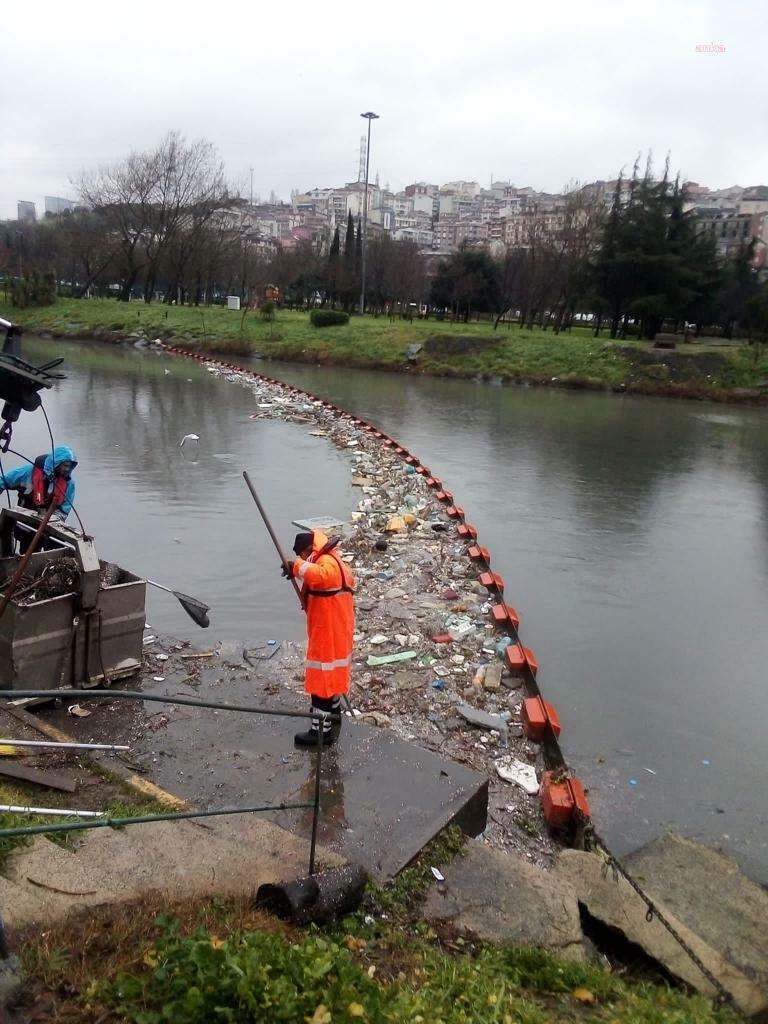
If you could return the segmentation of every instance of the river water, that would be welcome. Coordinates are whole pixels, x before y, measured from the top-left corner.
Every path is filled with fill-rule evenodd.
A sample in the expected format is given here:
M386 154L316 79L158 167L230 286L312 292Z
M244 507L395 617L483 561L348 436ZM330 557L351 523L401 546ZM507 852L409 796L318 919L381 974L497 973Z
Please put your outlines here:
M559 710L566 755L589 787L592 809L601 832L622 853L670 827L731 851L753 877L768 883L765 666L768 659L768 421L764 411L705 404L488 385L266 362L259 369L320 394L382 427L414 452L453 490L506 583L506 598L521 614L521 636L537 652L542 690ZM103 556L208 601L213 607L208 635L199 633L171 597L151 593L148 614L154 627L194 638L300 637L303 625L240 474L249 469L286 543L293 535L292 519L323 513L346 519L359 496L349 485L349 465L340 454L300 426L250 419L255 403L249 390L217 379L195 363L147 352L57 342L27 341L29 358L65 355L68 381L45 398L57 441L77 448L78 507ZM50 444L42 417L33 414L16 425L14 446L33 456ZM200 434L199 445L178 447L187 432Z

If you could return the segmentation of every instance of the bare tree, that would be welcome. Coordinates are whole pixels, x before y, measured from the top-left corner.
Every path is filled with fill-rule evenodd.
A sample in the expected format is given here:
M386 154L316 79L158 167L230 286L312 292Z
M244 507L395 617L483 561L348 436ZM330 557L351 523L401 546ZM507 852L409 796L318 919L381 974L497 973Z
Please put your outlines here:
M120 299L127 301L140 276L144 274L144 298L149 301L154 291L162 260L176 243L174 276L178 278L179 267L189 259L189 246L180 244L180 235L185 231L199 229L228 198L223 169L211 144L201 140L188 145L179 133L171 131L156 149L132 154L120 163L83 176L78 186L83 202L103 219L108 234L114 239L116 264L121 278Z

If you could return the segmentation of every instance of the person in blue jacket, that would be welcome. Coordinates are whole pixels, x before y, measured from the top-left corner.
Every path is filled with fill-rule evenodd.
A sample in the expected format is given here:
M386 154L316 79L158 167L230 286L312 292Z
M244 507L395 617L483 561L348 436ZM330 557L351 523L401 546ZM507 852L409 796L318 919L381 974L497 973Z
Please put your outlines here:
M19 495L18 506L32 510L46 510L53 499L56 503L55 516L64 521L72 509L76 487L71 475L77 463L74 453L68 446L56 446L54 451L38 456L33 463L20 466L0 474L0 490L17 490ZM21 554L25 550L32 533L20 524L18 529L29 537L19 536Z

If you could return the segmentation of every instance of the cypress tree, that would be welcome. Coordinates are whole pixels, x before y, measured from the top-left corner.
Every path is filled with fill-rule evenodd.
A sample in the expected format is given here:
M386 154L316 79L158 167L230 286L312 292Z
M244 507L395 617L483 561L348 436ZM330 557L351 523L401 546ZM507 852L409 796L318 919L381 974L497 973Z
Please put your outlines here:
M334 308L338 290L339 272L340 252L340 234L338 225L335 230L328 257L328 287L330 303L332 308Z
M344 263L346 268L351 271L354 267L354 260L355 236L354 223L351 211L349 211L348 216L344 247Z

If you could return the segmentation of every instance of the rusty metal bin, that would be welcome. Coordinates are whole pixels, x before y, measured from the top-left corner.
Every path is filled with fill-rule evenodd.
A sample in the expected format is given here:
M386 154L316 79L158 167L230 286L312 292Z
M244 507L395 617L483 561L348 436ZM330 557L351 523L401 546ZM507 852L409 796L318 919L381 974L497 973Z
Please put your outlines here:
M46 563L68 556L77 558L80 568L79 591L24 605L12 599L0 621L0 685L6 688L92 687L102 683L105 673L109 682L138 672L142 662L142 642L145 619L146 582L125 569L97 560L92 541L58 524L50 534L70 547L33 554L29 564L29 573L37 575ZM35 514L12 509L0 513L0 551L7 551L14 522L20 519L35 526ZM16 569L19 556L0 557L0 590ZM101 571L109 567L109 583L103 589L100 582Z

